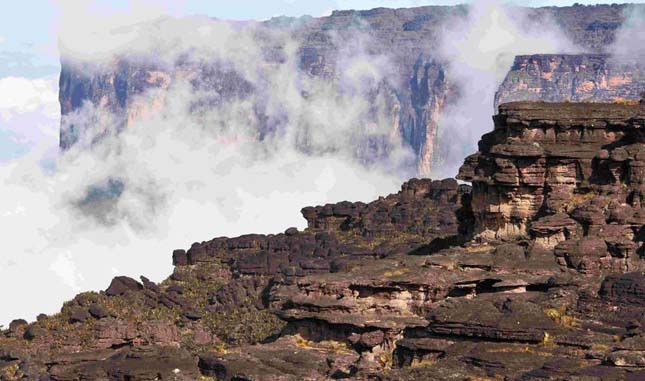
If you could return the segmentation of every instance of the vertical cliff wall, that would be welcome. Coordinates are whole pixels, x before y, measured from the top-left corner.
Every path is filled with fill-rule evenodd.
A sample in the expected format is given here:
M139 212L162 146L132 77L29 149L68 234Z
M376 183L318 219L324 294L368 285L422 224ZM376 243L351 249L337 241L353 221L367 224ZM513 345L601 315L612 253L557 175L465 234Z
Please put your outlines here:
M532 101L539 100L551 102L571 101L576 102L618 102L628 100L639 100L641 92L645 91L645 71L641 62L616 58L606 54L581 54L579 55L539 55L517 56L511 69L496 94L495 103L496 109L499 104L515 101Z
M479 144L479 152L467 158L459 173L459 179L472 182L473 187L471 207L475 218L475 234L480 240L496 240L534 239L536 246L555 252L561 264L584 272L613 271L633 271L638 269L643 250L645 159L643 128L645 115L645 108L641 105L624 105L589 103L565 103L519 102L501 105L495 120L495 130L483 136Z
M390 9L380 8L368 11L335 11L331 16L319 18L304 17L299 19L276 18L256 26L260 34L267 30L285 32L297 46L298 76L304 79L319 78L342 87L342 78L348 71L342 58L357 51L369 61L380 62L379 82L371 85L364 97L377 106L371 114L364 116L360 122L366 129L375 124L388 131L365 139L359 144L358 154L361 160L368 161L386 157L392 146L403 144L414 153L418 173L428 174L435 159L440 115L445 106L453 101L460 90L451 82L447 64L438 54L442 29L452 20L467 16L467 7L424 7L405 9ZM174 62L161 64L153 55L132 57L123 55L115 58L112 63L90 69L64 56L60 81L60 101L63 118L60 145L63 150L74 144L87 128L70 118L85 102L111 113L101 120L96 134L100 136L102 130L125 128L138 115L145 115L163 106L164 99L156 98L143 104L135 96L154 88L169 88L178 78L189 79L193 87L211 93L206 104L240 98L247 99L258 88L238 70L218 68L215 62ZM606 50L624 19L625 5L608 6L518 9L518 13L528 12L531 18L551 24L563 30L564 35L587 51L598 52ZM280 130L286 119L273 115L260 103L254 110L259 138ZM279 64L284 46L265 46L264 59L270 64ZM506 83L498 99L507 100L520 92ZM552 92L556 87L545 87L537 99L557 98ZM561 65L559 71L574 70L573 66ZM311 95L303 91L303 97ZM516 66L523 64L516 60Z

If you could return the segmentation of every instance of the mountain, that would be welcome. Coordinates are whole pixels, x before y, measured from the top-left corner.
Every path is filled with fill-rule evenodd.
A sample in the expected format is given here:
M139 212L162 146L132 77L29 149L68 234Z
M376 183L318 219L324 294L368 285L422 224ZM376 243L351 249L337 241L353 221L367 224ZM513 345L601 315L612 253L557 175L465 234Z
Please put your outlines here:
M466 6L446 7L433 6L404 9L390 9L380 8L367 11L335 11L328 17L277 18L261 23L234 24L236 27L254 30L254 40L261 48L261 62L251 62L252 67L268 67L294 64L286 58L290 41L295 44L294 82L307 82L317 79L325 84L332 83L336 94L359 92L358 98L351 98L343 108L345 112L362 99L371 106L344 128L365 127L355 142L358 159L369 162L387 157L395 147L403 145L414 153L414 166L416 173L428 175L436 162L441 160L438 151L439 122L443 111L458 100L461 93L469 91L456 83L450 73L450 64L441 53L442 31L467 19L469 10ZM165 106L163 96L141 98L143 94L155 89L167 90L178 82L187 80L194 91L200 94L193 107L199 110L228 107L238 101L253 102L251 127L257 131L257 140L283 132L290 120L299 118L280 108L267 105L267 97L277 96L271 86L242 73L249 67L229 66L220 59L190 58L190 51L166 62L150 52L145 54L121 54L97 67L90 62L80 62L70 57L63 57L59 96L63 118L60 136L60 147L65 151L86 134L91 142L112 130L120 130L133 124L136 119L153 115ZM609 48L624 20L628 5L608 5L586 6L577 5L570 7L514 8L513 17L561 29L565 38L591 53L603 53ZM87 102L110 116L82 124L74 116ZM358 77L371 70L377 70L373 83L364 84L363 78L349 80L361 82L358 89L346 89L346 73L358 71ZM509 84L507 80L499 97L517 100L521 93ZM315 98L316 89L301 89L300 101L306 103ZM298 142L299 149L308 152L310 143L306 136ZM150 28L155 34L167 27L162 21ZM349 55L360 58L355 67L346 62ZM573 70L576 66L562 65L557 72ZM517 59L509 77L520 71ZM283 36L277 40L270 36L277 33L288 36L288 43ZM551 93L539 93L539 99L548 100ZM612 74L621 75L619 67L612 67ZM364 65L373 65L377 68L365 69ZM379 126L378 132L370 131L374 126ZM612 88L615 83L610 81L607 86ZM531 93L531 100L538 93Z
M643 332L645 299L645 198L645 102L577 103L514 102L500 105L491 131L482 136L478 152L466 158L457 177L473 185L459 185L456 180L413 179L403 184L400 192L368 203L343 202L301 209L309 227L303 232L291 227L281 234L215 238L172 253L174 273L161 283L116 276L105 291L82 293L63 305L60 314L38 317L37 322L15 321L0 336L0 380L30 379L45 380L109 379L113 380L194 379L229 380L361 380L458 379L561 380L565 379L640 380L645 376L645 336Z
M287 228L284 233L212 238L172 252L173 273L160 283L117 275L104 291L80 293L53 315L41 315L33 322L17 319L0 332L0 380L336 380L640 380L645 378L645 195L645 99L638 100L643 81L640 63L607 55L625 16L626 5L577 6L562 8L515 9L516 15L547 25L557 25L568 39L585 49L584 55L519 55L497 91L494 121L479 142L477 152L465 158L456 179L410 179L395 193L367 203L346 201L302 208L307 229ZM188 93L188 110L198 120L222 122L218 112L240 113L257 141L287 134L294 123L316 129L311 117L325 118L337 112L320 100L342 103L349 128L359 124L359 132L345 133L358 160L384 160L402 142L414 151L417 173L428 173L437 159L442 115L448 109L468 115L473 110L455 108L468 88L454 80L452 63L439 56L441 30L467 17L470 8L459 6L336 12L326 18L277 18L261 23L228 23L237 43L223 60L186 51L118 55L100 63L64 58L60 81L61 149L70 150L156 117ZM307 129L294 139L300 150L316 155L338 148L333 144L315 145ZM146 25L161 35L176 21L164 19Z

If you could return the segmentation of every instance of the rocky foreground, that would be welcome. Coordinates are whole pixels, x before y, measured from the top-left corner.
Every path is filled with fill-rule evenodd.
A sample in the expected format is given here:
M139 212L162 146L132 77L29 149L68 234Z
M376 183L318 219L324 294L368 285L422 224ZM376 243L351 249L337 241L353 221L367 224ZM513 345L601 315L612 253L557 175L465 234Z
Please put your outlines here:
M36 322L15 321L0 336L0 380L62 380L335 380L645 380L645 227L645 108L644 104L542 103L519 102L501 105L494 119L495 129L481 138L478 152L466 159L458 178L473 185L461 185L455 180L409 180L399 192L366 204L346 202L302 209L309 226L303 233L292 227L283 234L216 238L173 253L174 273L161 284L117 276L105 291L83 293L64 305L59 315L40 316Z

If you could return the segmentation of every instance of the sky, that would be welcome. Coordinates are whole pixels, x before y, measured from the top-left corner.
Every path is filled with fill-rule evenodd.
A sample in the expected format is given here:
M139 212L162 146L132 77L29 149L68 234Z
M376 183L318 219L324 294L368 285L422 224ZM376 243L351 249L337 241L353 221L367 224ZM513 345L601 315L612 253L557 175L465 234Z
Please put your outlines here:
M44 83L35 84L20 80L47 80L55 86L56 78L60 71L58 43L58 33L62 22L70 22L62 17L62 11L78 10L77 14L88 12L100 15L135 13L139 9L153 9L160 14L185 15L206 15L217 18L235 20L262 20L278 16L298 17L303 15L320 16L329 15L333 10L346 9L370 9L378 7L397 8L430 5L454 5L473 1L435 0L242 0L231 1L226 0L25 0L12 3L11 7L0 14L0 97L6 100L0 102L0 161L16 158L28 152L30 139L16 135L22 123L47 123L43 115L17 117L12 107L14 97L24 100L39 94L50 100L56 88L43 89ZM574 2L562 0L514 0L507 3L525 6L568 6ZM616 1L593 1L577 0L579 4L610 4ZM44 113L47 117L56 118L56 111L49 107ZM14 91L11 85L21 85ZM52 131L47 131L44 135L52 135ZM645 2L637 0L633 3Z
M98 13L127 12L140 7L156 7L159 12L180 15L204 14L213 17L236 20L267 19L276 16L299 16L304 15L321 16L330 14L333 9L370 9L378 7L387 7L396 8L429 5L455 5L465 1L441 0L437 1L409 0L237 0L232 2L227 0L142 0L135 1L121 0L24 0L12 3L10 9L5 9L0 15L0 77L17 76L28 78L36 78L57 74L59 70L57 43L57 31L62 7L81 8L86 7ZM516 0L509 3L531 6L563 6L570 5L574 2L559 0ZM591 1L577 0L581 4L612 3L617 1Z

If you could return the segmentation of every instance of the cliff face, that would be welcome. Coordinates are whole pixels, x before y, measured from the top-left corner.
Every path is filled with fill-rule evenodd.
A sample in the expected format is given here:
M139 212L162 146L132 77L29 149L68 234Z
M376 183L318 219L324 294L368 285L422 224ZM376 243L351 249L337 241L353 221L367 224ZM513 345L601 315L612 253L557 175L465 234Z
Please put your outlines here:
M570 103L556 104L522 102L502 105L495 119L495 130L483 136L479 146L479 152L467 158L457 178L472 182L473 186L471 209L475 218L474 233L476 239L497 240L532 239L539 248L554 250L560 264L572 267L584 272L638 270L642 265L642 228L645 223L645 210L642 203L645 189L645 142L643 134L643 106L631 105ZM593 250L594 257L585 257L587 250Z
M380 109L357 122L365 126L376 124L386 126L388 133L376 138L382 140L367 139L359 150L360 159L371 160L382 151L388 152L387 147L401 142L415 153L418 173L429 174L435 154L441 112L456 96L457 88L452 84L445 62L441 62L435 53L438 49L441 30L456 17L464 17L468 12L466 7L421 7L406 9L376 9L369 11L336 11L330 17L293 19L279 18L264 22L259 28L286 31L297 44L298 76L319 77L331 82L337 82L343 70L340 62L346 42L355 40L358 34L364 37L360 46L368 60L386 56L388 63L382 80L365 95L372 104L380 104ZM64 59L60 82L60 100L63 119L60 142L61 149L67 149L85 133L86 127L66 118L86 102L110 112L114 119L98 121L99 131L93 132L99 137L103 130L125 128L136 118L157 112L164 104L163 97L143 102L135 100L136 96L154 88L168 88L179 78L189 78L193 87L213 93L208 102L248 98L255 89L253 84L236 70L223 70L214 63L205 62L162 65L153 58L117 57L115 61L98 72L88 70ZM577 6L565 8L541 8L527 10L533 19L557 24L570 39L589 51L603 51L613 40L616 31L622 23L625 5L610 6ZM254 110L259 138L280 130L285 121L283 117L273 115L260 103ZM558 98L551 93L552 88L545 88L539 99ZM374 144L386 146L383 150L370 149ZM276 58L271 56L267 61L275 64Z
M292 227L283 234L216 238L173 253L174 273L161 284L117 276L103 293L83 293L64 305L59 315L39 317L37 322L14 321L0 337L0 379L78 380L83 379L143 380L147 379L282 380L363 380L458 379L561 380L566 379L639 380L645 376L645 337L641 328L645 322L644 190L645 184L645 104L540 103L519 102L500 106L493 131L483 136L479 152L466 159L459 177L472 182L472 188L450 179L439 181L413 179L403 184L400 192L366 204L346 202L302 209L309 226L303 233Z
M561 102L565 101L582 102L611 102L640 99L640 93L645 91L645 72L641 63L636 61L628 62L614 58L608 55L598 54L583 54L579 55L541 55L517 56L511 69L500 86L495 98L495 108L500 104L516 101L534 101Z

